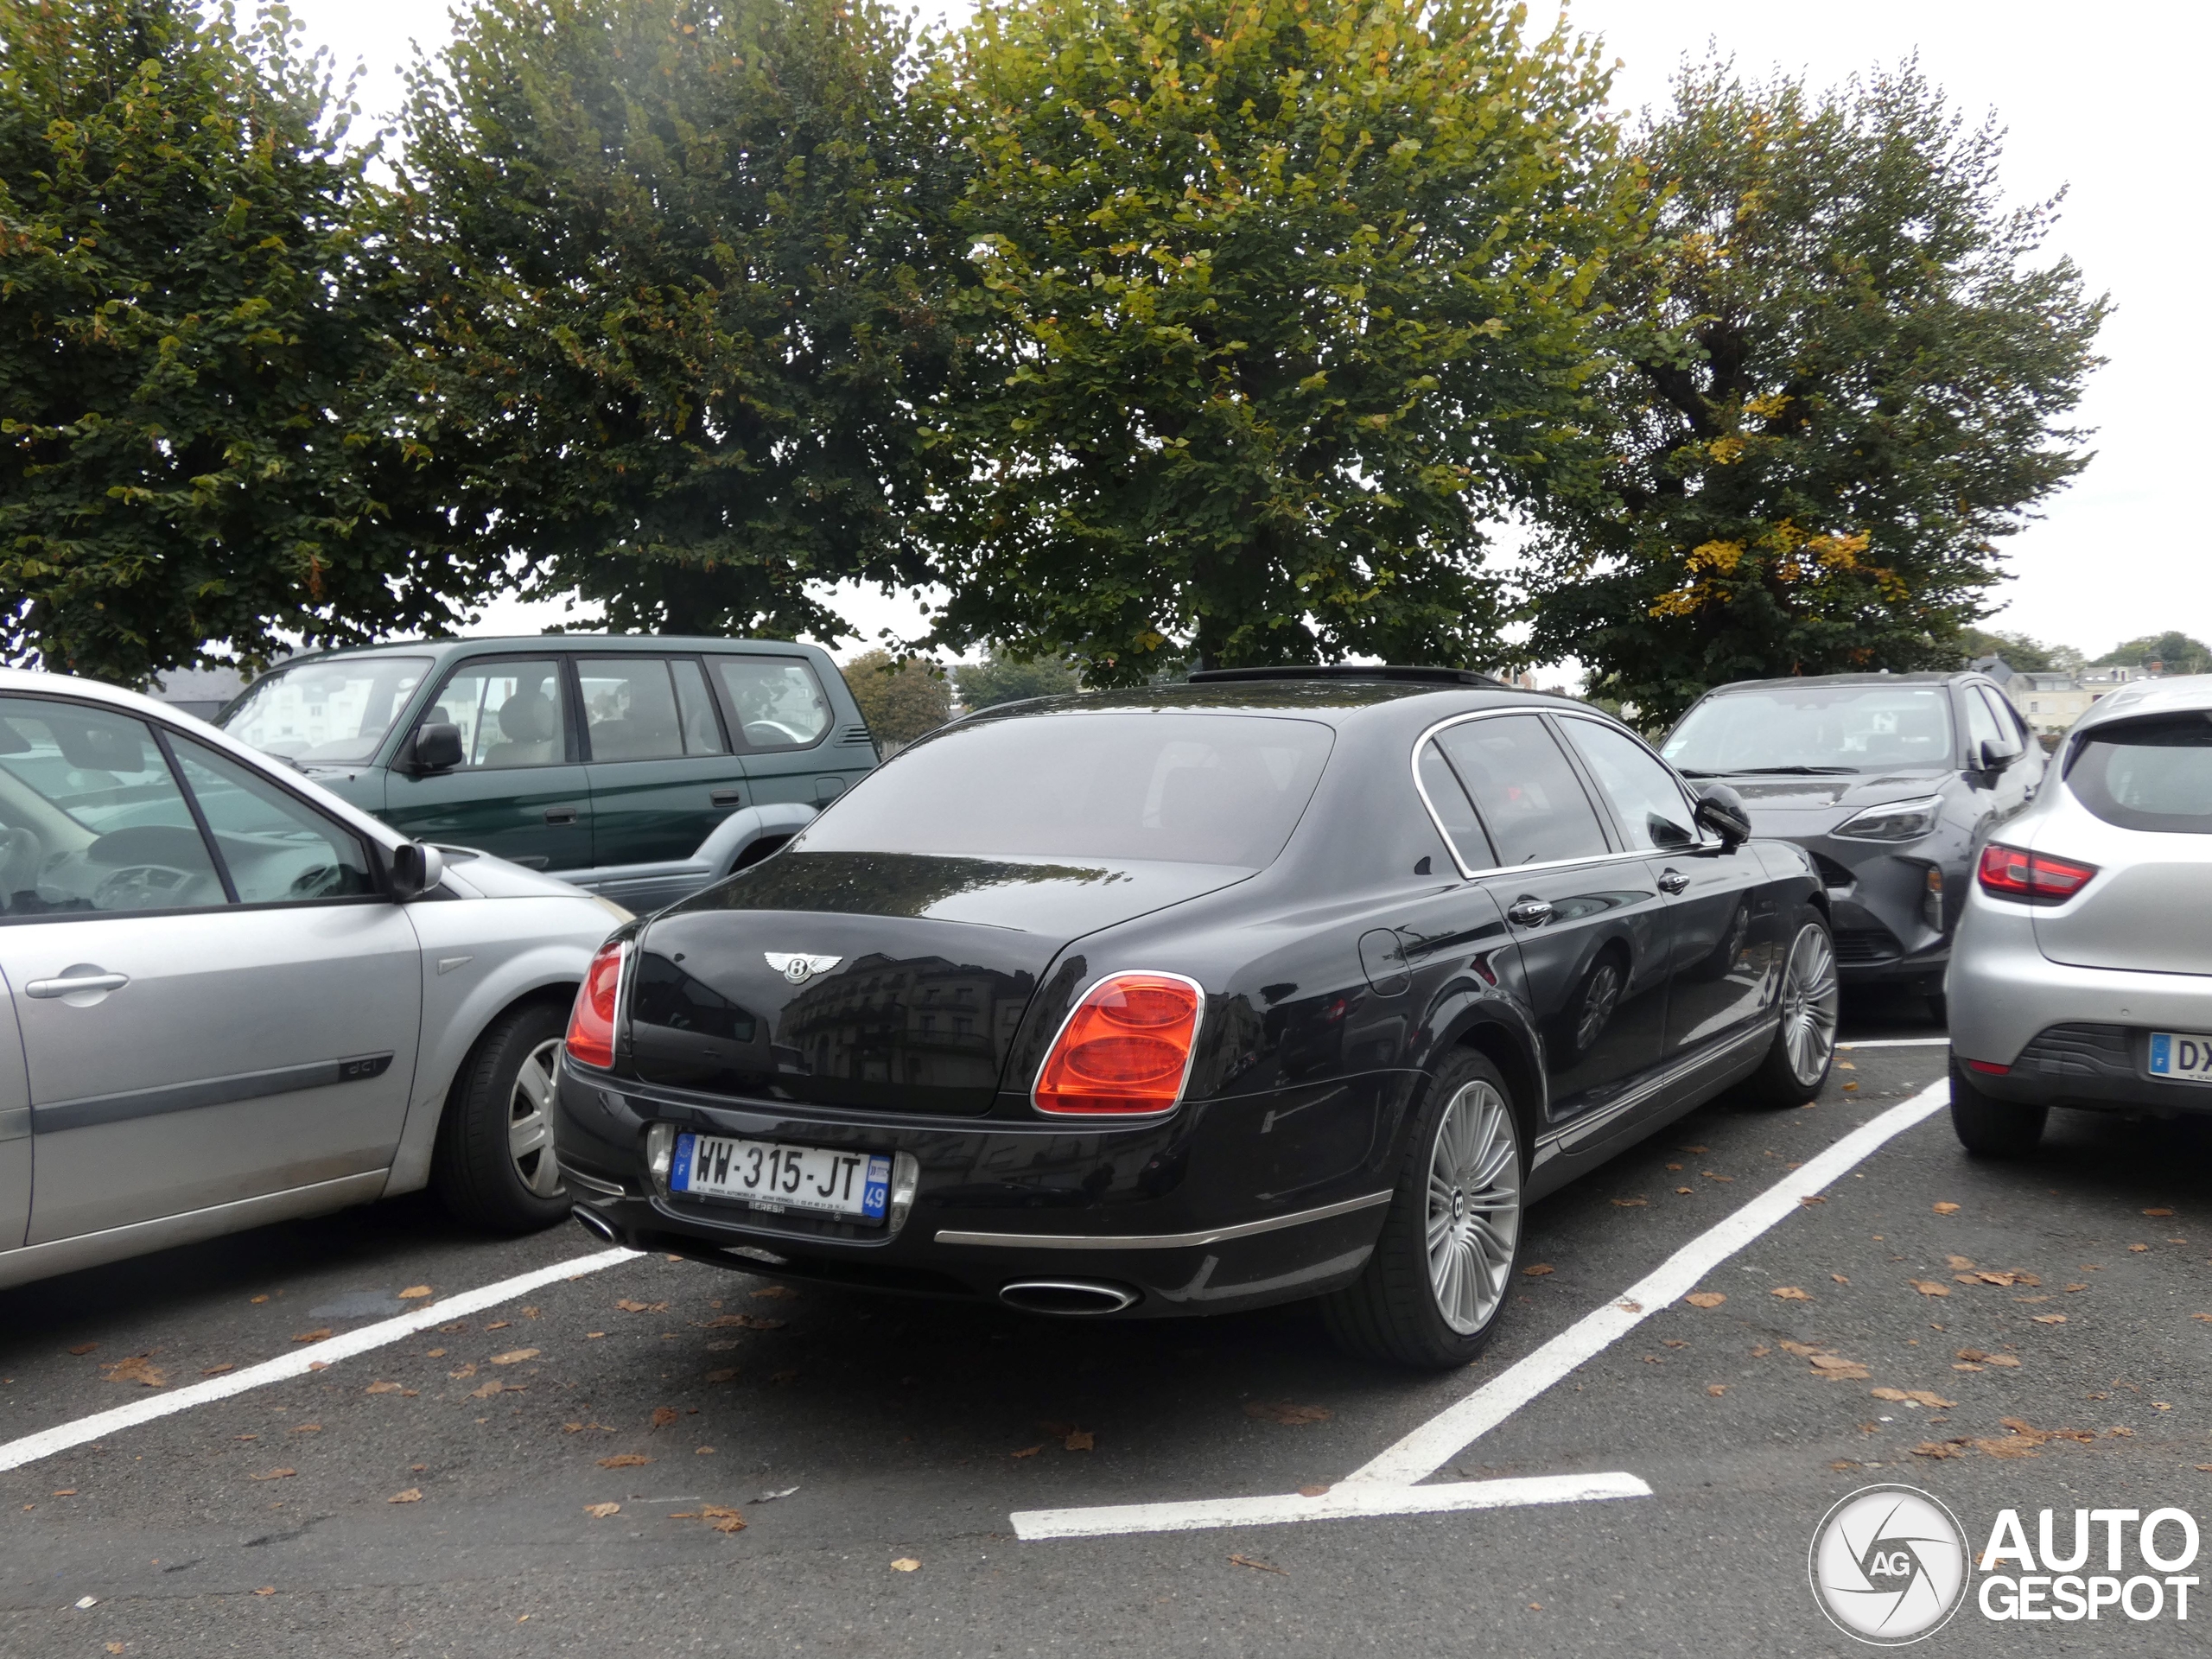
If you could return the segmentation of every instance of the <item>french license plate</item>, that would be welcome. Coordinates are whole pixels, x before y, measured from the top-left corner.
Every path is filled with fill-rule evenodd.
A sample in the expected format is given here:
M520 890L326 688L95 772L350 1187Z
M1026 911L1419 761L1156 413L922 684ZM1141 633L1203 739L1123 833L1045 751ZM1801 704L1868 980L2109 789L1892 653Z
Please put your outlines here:
M892 1159L886 1155L798 1147L686 1132L677 1135L670 1178L671 1190L688 1195L740 1200L769 1212L803 1211L880 1222L886 1216Z
M2212 1036L2153 1031L2150 1037L2150 1072L2155 1077L2212 1084Z

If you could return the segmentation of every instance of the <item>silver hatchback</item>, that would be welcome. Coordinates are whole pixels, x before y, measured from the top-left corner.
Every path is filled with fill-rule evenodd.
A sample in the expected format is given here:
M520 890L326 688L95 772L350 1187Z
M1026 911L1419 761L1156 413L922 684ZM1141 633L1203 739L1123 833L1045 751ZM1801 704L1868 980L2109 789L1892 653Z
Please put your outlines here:
M2178 1115L2212 1112L2212 675L2134 684L2098 703L2065 740L2038 799L1982 848L1948 970L1954 1121L1962 1143L1977 1153L2018 1153L2035 1145L2052 1105Z

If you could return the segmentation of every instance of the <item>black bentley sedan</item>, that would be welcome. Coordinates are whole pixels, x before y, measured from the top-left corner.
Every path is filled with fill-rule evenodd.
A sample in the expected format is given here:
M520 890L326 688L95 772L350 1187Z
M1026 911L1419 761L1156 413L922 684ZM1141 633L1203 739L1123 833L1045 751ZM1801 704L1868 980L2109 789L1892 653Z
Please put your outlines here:
M1590 708L1452 670L1224 670L1172 686L1056 697L994 709L947 726L868 776L778 855L620 932L601 950L575 1007L561 1071L556 1141L580 1221L597 1236L757 1273L1088 1317L1178 1317L1319 1296L1333 1333L1353 1351L1414 1366L1459 1365L1479 1351L1500 1316L1529 1203L1732 1085L1778 1105L1811 1099L1832 1062L1838 986L1821 880L1795 845L1751 840L1740 804L1723 788L1697 795L1627 728Z

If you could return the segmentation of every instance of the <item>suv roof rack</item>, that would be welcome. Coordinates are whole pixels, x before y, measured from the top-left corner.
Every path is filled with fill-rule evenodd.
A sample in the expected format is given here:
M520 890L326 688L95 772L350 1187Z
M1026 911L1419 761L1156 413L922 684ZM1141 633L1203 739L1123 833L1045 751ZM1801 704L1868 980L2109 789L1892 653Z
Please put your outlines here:
M1351 680L1476 686L1510 690L1502 682L1478 671L1431 665L1380 665L1330 664L1271 666L1192 671L1188 678L1191 683L1265 681Z

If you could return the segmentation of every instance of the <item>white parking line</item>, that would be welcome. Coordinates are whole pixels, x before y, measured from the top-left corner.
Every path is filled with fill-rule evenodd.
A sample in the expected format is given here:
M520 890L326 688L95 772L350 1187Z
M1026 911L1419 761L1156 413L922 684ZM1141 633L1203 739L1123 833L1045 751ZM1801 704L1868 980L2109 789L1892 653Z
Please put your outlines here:
M1865 1039L1839 1043L1838 1051L1878 1048L1933 1046L1948 1046L1951 1039L1947 1036L1910 1039Z
M1650 1487L1635 1475L1616 1472L1398 1487L1370 1483L1342 1484L1311 1497L1303 1494L1016 1512L1011 1516L1017 1536L1023 1541L1142 1532L1166 1532L1389 1515L1433 1513L1652 1496Z
M493 1307L552 1283L576 1279L639 1258L642 1252L615 1249L567 1261L461 1293L253 1366L172 1391L149 1394L130 1403L0 1445L0 1471L10 1470L162 1417L310 1372L397 1342L444 1322Z
M1716 1267L1792 1214L1892 1139L1942 1109L1948 1102L1948 1082L1937 1082L1849 1133L1675 1252L1661 1267L1363 1465L1320 1499L1268 1497L1021 1512L1014 1517L1017 1535L1026 1539L1168 1530L1574 1500L1574 1496L1518 1497L1503 1491L1490 1503L1426 1503L1425 1495L1526 1487L1526 1481L1482 1482L1434 1488L1418 1485L1469 1445L1638 1325L1687 1294ZM1557 1478L1588 1481L1635 1481L1634 1476ZM1586 1493L1589 1497L1629 1496L1624 1490Z

